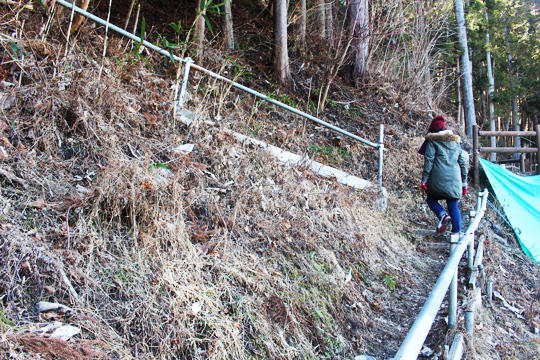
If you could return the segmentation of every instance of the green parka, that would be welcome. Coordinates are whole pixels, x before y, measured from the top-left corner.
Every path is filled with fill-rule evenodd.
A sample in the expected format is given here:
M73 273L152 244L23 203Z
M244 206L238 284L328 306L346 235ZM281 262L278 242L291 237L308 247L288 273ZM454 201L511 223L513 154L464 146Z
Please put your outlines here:
M462 186L466 186L467 182L467 162L460 145L460 137L448 131L443 131L438 133L429 133L426 137L427 142L424 155L425 159L423 171L422 180L428 187L427 196L450 199L460 199L462 195Z

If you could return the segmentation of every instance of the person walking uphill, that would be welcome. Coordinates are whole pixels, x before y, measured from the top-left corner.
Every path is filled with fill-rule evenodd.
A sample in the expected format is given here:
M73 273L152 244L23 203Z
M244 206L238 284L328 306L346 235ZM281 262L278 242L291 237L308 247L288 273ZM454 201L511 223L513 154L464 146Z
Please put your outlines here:
M446 129L444 116L436 116L431 123L424 143L418 152L425 156L422 178L421 187L426 193L427 197L426 201L428 205L438 218L437 232L444 232L452 222L452 233L460 233L462 224L461 214L458 207L459 199L467 193L467 167L466 160L460 145L460 136L453 134L451 130ZM446 199L448 214L438 201Z

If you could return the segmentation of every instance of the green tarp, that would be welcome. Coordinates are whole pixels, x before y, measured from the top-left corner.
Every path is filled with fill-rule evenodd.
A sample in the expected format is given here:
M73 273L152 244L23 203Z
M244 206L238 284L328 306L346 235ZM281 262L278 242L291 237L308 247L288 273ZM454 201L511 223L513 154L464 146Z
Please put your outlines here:
M481 164L493 189L497 198L510 222L513 227L523 251L538 263L540 260L540 175L532 176L519 176L497 165L483 159L480 159Z

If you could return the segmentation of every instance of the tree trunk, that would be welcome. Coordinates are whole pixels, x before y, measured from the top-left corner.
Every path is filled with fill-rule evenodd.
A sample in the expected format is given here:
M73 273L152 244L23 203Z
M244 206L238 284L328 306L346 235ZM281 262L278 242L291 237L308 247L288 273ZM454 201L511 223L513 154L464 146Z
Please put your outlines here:
M317 0L316 10L318 25L318 29L320 38L322 39L326 38L326 19L325 12L326 4L325 0Z
M232 17L231 4L232 0L224 0L225 18L225 34L227 47L230 51L234 49L234 42L233 21Z
M362 81L368 76L367 62L369 53L369 17L368 0L350 0L350 13L352 17L352 30L351 34L354 38L354 67L353 76L355 81L355 85L358 87Z
M461 86L460 65L460 61L458 56L456 63L457 63L456 72L458 73L456 74L457 80L456 86L457 88L457 97L458 101L457 116L457 120L458 126L462 127L463 126L462 121L463 123L462 110L462 98L461 93L462 95Z
M288 55L287 40L287 0L274 0L274 70L277 80L281 84L285 84L289 81L291 76L290 72Z
M326 37L328 41L331 45L334 43L334 28L333 7L333 1L335 0L327 0L325 11L326 21Z
M425 53L425 61L424 65L425 73L425 94L428 106L431 110L433 107L433 87L431 81L431 58L428 50ZM424 37L427 31L425 23L425 11L423 2L419 2L419 6L418 11L419 15L418 24L418 29L420 37Z
M489 81L488 96L489 117L490 129L491 131L495 131L495 115L493 99L495 86L494 81L491 59L491 48L489 26L489 17L486 9L486 19L488 24L488 28L486 32L486 53L487 69L488 83ZM497 138L493 135L490 139L490 143L491 147L496 147L497 143ZM494 152L490 154L490 161L495 162L498 155Z
M515 95L514 94L512 101L512 122L513 128L515 131L519 131L520 129L519 117L518 110L519 112L517 96ZM520 136L515 136L514 141L514 147L521 147L521 140ZM516 152L515 157L515 158L519 158L521 154L517 153Z
M512 123L511 127L515 130L519 130L519 120L518 107L517 96L514 92L515 84L513 78L513 65L512 67L513 60L513 56L510 50L510 46L508 36L508 29L505 25L504 34L506 47L508 54L507 58L508 60L508 68L510 79L510 86L512 94L512 111L511 109L512 117ZM519 136L513 138L515 147L521 146L521 140ZM514 158L519 158L520 154L518 153L514 154Z
M197 0L196 15L196 21L194 38L196 42L197 46L197 52L196 56L197 62L201 63L203 58L204 43L205 33L205 21L204 17L206 13L206 9L201 9L201 0Z
M307 15L307 9L306 0L300 0L300 6L299 27L299 35L298 39L299 43L299 47L303 50L305 49L306 45L306 36L307 18L306 13Z
M476 125L476 120L474 106L472 75L472 67L469 58L469 53L467 39L463 4L463 0L455 0L455 10L457 23L458 37L459 42L462 53L461 56L461 63L463 83L463 97L465 112L465 125L466 133L470 140L472 141L473 126Z

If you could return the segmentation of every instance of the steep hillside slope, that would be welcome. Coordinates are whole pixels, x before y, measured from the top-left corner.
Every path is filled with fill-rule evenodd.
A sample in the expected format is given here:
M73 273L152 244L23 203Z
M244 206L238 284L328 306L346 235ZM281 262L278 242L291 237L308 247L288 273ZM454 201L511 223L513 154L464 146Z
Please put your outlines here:
M223 131L206 127L202 121L187 127L171 117L173 79L149 71L160 60L149 55L141 61L119 52L100 58L104 39L99 29L89 30L66 54L60 33L52 32L46 40L37 35L40 24L22 23L15 17L1 29L1 136L0 253L1 327L0 354L6 358L115 359L349 359L363 353L386 359L395 353L444 264L447 253L444 238L416 236L414 230L433 227L433 221L415 187L421 161L415 154L425 124L413 122L410 111L390 89L366 88L363 93L344 89L343 102L355 97L362 112L348 117L337 104L328 119L374 139L379 121L387 124L388 151L384 182L390 191L388 209L383 212L376 205L376 189L358 192L302 168L286 168L254 148L237 143ZM237 93L222 96L226 89L199 76L188 104L203 119L217 120L223 128L234 129L374 179L376 154ZM496 280L501 272L524 290L521 294L496 282L505 298L531 310L522 320L507 319L516 338L527 338L528 326L537 324L538 268L513 250L498 255L501 248L493 242L488 270ZM530 343L510 344L494 324L507 315L486 311L483 327L491 337L481 343L484 358L535 354L538 338L531 334ZM83 329L80 335L69 341L49 339L41 325L60 321ZM444 309L427 344L441 355L444 343ZM35 305L41 301L57 302L73 307L69 314L37 313ZM125 48L126 42L114 38L111 49ZM520 274L520 266L527 266L528 273Z

